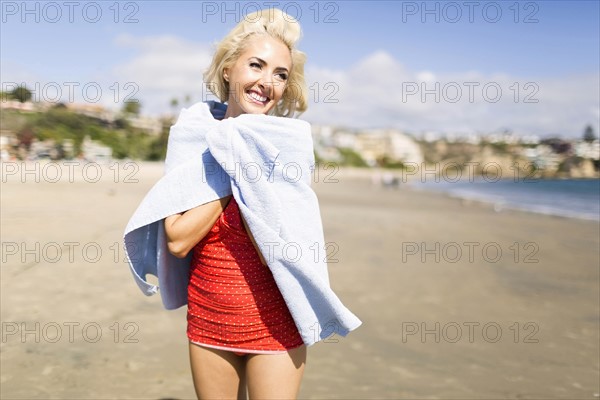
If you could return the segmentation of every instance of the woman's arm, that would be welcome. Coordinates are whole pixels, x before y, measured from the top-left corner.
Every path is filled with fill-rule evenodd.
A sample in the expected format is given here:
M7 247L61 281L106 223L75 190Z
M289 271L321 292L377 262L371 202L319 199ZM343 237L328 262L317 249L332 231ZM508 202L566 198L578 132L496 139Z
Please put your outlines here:
M189 252L199 241L203 239L213 226L227 205L231 195L227 196L191 209L183 213L172 215L165 218L164 224L168 249L170 253L179 258L185 258Z

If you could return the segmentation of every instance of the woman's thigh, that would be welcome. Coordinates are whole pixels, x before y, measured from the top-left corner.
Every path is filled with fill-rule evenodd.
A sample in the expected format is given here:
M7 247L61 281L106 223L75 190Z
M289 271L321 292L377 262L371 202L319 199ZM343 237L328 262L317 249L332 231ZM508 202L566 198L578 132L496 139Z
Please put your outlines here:
M298 394L306 362L307 352L307 347L303 345L282 354L251 354L247 356L246 367L246 380L250 399L295 399Z
M246 399L245 365L246 361L245 356L236 356L233 352L200 346L189 342L190 361L195 389L198 399Z

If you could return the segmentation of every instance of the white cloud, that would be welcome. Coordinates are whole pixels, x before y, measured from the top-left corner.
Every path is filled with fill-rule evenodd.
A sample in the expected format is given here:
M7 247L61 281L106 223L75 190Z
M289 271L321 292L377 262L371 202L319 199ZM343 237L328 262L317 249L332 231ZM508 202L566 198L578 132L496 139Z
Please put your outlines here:
M439 67L413 72L384 50L378 50L346 69L331 69L309 63L306 68L306 74L310 100L309 109L302 117L310 122L351 127L395 127L413 132L428 131L474 131L487 132L507 128L519 133L554 134L579 138L586 124L591 123L599 133L600 103L598 91L600 84L599 73L594 73L539 79L532 77L518 77L500 73L486 75L474 69L458 73L445 73L442 59ZM182 101L185 95L191 95L193 101L200 101L208 95L202 84L202 73L211 61L213 49L210 44L192 42L173 36L137 37L123 34L115 39L115 45L131 49L132 56L127 62L116 65L101 77L90 77L106 90L116 81L120 87L120 101L115 104L112 90L103 96L102 104L119 108L123 97L132 91L124 88L125 83L133 81L139 90L135 95L142 103L142 113L158 115L170 112L170 100L175 97ZM13 81L32 80L31 73L3 61L3 78ZM459 89L461 93L460 100L453 102ZM473 98L469 99L471 89Z
M520 133L551 134L578 137L582 134L585 125L591 123L598 133L599 96L598 89L600 82L598 73L542 79L531 77L517 77L502 73L486 75L474 70L457 73L445 73L441 67L436 71L409 71L401 63L382 51L377 51L347 70L329 71L309 66L307 70L308 85L322 87L324 82L336 84L335 103L329 102L323 97L312 103L303 117L312 122L353 127L395 127L414 132L431 130L446 131L473 131L488 132L500 129L509 129Z
M432 72L428 71L422 71L416 74L417 78L417 79L421 81L431 82L435 82L436 78L434 74Z
M2 90L11 90L15 85L19 85L22 83L32 82L36 82L36 74L28 69L26 66L18 62L15 62L10 60L2 59L0 69L2 72Z
M121 35L115 41L117 45L131 48L136 54L128 62L114 67L112 71L113 80L121 82L133 82L140 89L136 97L142 102L143 112L151 114L163 114L170 111L169 105L172 98L178 98L180 103L187 94L195 101L201 101L203 91L202 78L203 72L210 62L212 57L212 50L210 45L189 42L173 36L162 36L137 38L130 35Z
M202 73L209 64L212 57L211 45L188 42L177 37L168 35L147 37L136 37L129 35L120 35L113 40L116 46L130 49L132 56L127 62L107 68L103 66L93 76L83 77L71 77L59 79L48 79L41 73L34 72L26 66L2 60L2 77L3 88L10 89L15 86L13 82L24 83L31 89L36 90L36 100L72 102L86 102L85 94L83 89L86 85L90 86L87 102L92 102L114 109L120 109L124 100L131 98L139 99L142 104L142 113L159 115L171 112L170 105L171 99L178 98L181 105L186 95L190 95L193 101L200 101L202 89ZM68 87L68 81L75 82L77 86ZM62 98L55 97L57 91L62 92ZM48 90L43 89L48 85Z

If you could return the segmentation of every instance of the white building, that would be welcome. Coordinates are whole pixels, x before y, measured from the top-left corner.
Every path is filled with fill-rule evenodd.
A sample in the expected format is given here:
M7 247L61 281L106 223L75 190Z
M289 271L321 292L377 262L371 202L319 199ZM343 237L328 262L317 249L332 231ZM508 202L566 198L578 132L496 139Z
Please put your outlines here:
M149 134L155 136L159 136L162 131L162 124L159 119L147 116L132 116L127 118L127 122L128 121L132 127L143 130Z
M411 137L396 130L370 130L356 134L356 140L354 150L361 155L366 162L370 165L375 165L379 159L386 157L392 161L401 161L405 163L415 163L419 164L423 162L423 154L418 144Z
M86 136L83 141L81 147L82 154L84 158L88 161L93 162L109 162L112 158L112 150L111 148L89 138L89 136Z
M600 140L594 140L593 142L589 142L581 141L575 144L574 149L575 154L580 157L595 160L600 160Z

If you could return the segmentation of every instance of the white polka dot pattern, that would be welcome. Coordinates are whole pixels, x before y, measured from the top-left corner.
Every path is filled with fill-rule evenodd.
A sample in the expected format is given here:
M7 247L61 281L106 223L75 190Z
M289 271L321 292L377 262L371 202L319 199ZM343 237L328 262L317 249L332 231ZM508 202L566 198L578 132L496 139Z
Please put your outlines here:
M286 350L300 346L303 342L269 268L261 263L259 255L243 226L238 205L232 196L228 205L207 235L194 248L188 291L188 326L187 333L189 340L200 345L205 344L235 350L277 351Z

